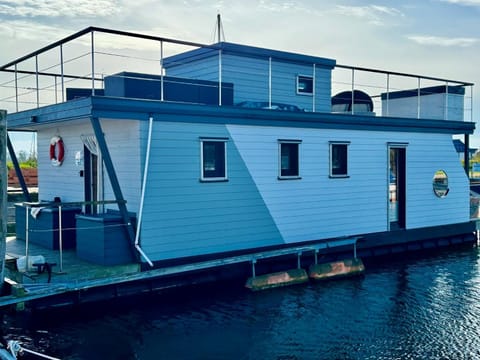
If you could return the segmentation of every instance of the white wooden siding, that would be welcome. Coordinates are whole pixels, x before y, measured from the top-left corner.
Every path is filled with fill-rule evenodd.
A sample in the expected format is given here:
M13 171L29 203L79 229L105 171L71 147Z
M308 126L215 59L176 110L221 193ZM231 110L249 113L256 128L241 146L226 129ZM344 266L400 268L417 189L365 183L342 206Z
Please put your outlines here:
M102 119L101 124L118 179L124 197L127 202L127 209L132 212L138 213L141 189L141 183L143 175L143 164L144 160L141 156L141 151L145 152L146 143L145 138L141 137L140 124L146 125L146 122L122 120L112 120ZM106 200L111 200L115 198L106 170L104 168L104 196ZM118 209L117 205L111 205L110 208Z
M246 101L269 102L269 60L228 54L223 54L222 59L222 81L234 83L234 104ZM308 95L300 95L296 93L296 79L297 75L313 76L313 65L299 64L272 59L271 67L272 73L271 87L272 102L278 102L297 106L308 111L313 111L313 97ZM182 64L173 66L167 69L167 75L174 76L214 81L218 81L219 77L218 56L197 60L193 63ZM317 65L315 71L315 112L331 112L331 70Z
M285 241L289 242L373 232L387 230L388 200L387 179L387 142L409 142L407 149L407 229L469 221L468 181L458 161L450 135L427 135L418 133L366 132L358 131L298 129L257 127L254 131L247 126L227 126L236 145ZM275 181L278 171L277 151L279 138L303 141L300 147L300 180ZM349 178L328 178L329 154L329 141L350 141L348 163ZM450 192L443 200L435 196L432 189L433 174L439 169L445 170L449 176Z
M152 140L150 171L145 201L144 218L141 233L142 248L152 260L167 259L177 257L197 255L280 244L282 240L259 194L242 162L233 142L227 140L228 182L200 182L200 137L230 137L224 125L189 124L156 122Z
M64 126L42 128L37 132L38 156L39 199L51 201L58 196L63 202L85 201L84 186L84 177L80 177L80 171L84 170L84 164L79 166L75 164L75 154L78 150L83 154L84 145L80 137L82 135L93 135L93 130L89 119ZM111 121L103 120L102 126L118 178L129 210L134 212L138 211L141 176L140 172L141 164L140 154L139 121ZM65 156L63 164L58 167L52 166L49 157L50 139L55 135L61 136L65 145ZM103 169L104 185L104 200L115 200L107 173ZM113 204L110 208L118 208Z
M80 150L83 154L83 143L80 137L81 134L93 134L89 119L84 120L80 120L67 126L60 124L56 127L43 127L38 130L37 135L38 157L39 200L53 201L54 197L60 197L65 202L84 201L84 178L80 176L80 171L83 170L83 165L79 166L75 165L75 153ZM50 139L56 135L60 136L64 142L65 154L64 160L62 165L57 167L52 166L49 156Z
M388 143L407 143L407 205L406 224L408 229L465 222L469 220L468 181L458 161L450 136L413 133L262 127L162 123L156 125L152 152L154 156L151 163L142 236L142 247L152 259L162 259L265 246L279 242L288 243L384 231L388 231ZM207 184L200 182L199 136L227 136L228 182ZM278 139L302 140L300 147L300 180L278 180ZM329 178L329 141L349 141L348 178ZM443 200L435 196L432 189L433 174L439 169L445 170L449 176L450 192Z

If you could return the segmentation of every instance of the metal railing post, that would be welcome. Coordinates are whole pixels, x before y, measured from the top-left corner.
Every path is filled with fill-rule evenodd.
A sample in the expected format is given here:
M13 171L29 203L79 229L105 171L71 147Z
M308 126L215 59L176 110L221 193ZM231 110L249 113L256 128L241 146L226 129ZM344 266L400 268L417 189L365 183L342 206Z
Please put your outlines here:
M92 81L92 85L91 83L92 89L92 96L96 95L95 94L95 74L94 55L94 31L91 31L91 63Z
M26 270L28 271L29 244L29 208L30 207L26 206L26 217L25 222L26 220L25 231L25 238L26 246L25 250L26 266Z
M39 79L38 62L38 56L35 56L36 75L36 96L37 108L39 108Z
M66 101L65 100L65 96L64 77L64 71L63 52L63 46L61 43L60 48L60 61L61 77L62 95L62 102Z
M63 272L63 240L62 217L62 205L59 205L58 208L58 218L59 224L58 228L59 234L58 233L59 241L59 251L60 261L59 259L60 267L60 272Z
M390 75L391 74L387 73L387 83L386 100L386 116L389 116L389 89Z
M313 67L313 72L312 89L312 112L316 112L316 65L314 62Z
M273 108L272 107L272 59L273 58L269 57L269 63L268 82L268 97L269 109Z
M471 108L470 113L471 111L470 121L473 122L473 85L470 85L470 96Z
M417 84L417 119L420 119L420 110L421 104L420 106L421 91L420 84L421 80L419 76L417 79L418 86Z
M160 41L160 72L161 70L160 79L161 91L160 96L160 100L163 101L164 101L164 87L163 60L163 41Z
M17 69L17 65L16 63L14 67L15 75L15 90L16 108L16 112L20 111L19 110L18 103L18 78Z
M57 80L57 76L54 76L54 86L55 100L55 104L59 103L58 102L58 95L57 91L58 93Z
M354 74L355 71L352 67L352 87L351 104L351 113L353 116L354 112L354 89L355 91Z
M219 88L219 106L222 106L222 49L219 49L219 62L218 66L219 76L218 74L219 82L218 86Z
M444 116L444 120L447 120L448 118L448 100L449 96L448 89L448 81L446 81L445 101Z

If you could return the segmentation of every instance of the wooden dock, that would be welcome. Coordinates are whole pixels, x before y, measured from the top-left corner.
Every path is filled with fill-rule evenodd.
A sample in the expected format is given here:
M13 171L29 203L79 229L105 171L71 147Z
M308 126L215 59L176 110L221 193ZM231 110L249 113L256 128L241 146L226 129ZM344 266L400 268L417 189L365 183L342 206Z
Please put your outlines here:
M75 250L62 251L62 270L60 266L60 252L56 250L50 250L34 244L29 244L28 253L31 257L41 255L45 258L46 263L55 263L49 282L49 274L45 272L39 273L34 269L27 272L19 272L15 265L17 260L26 254L26 242L10 236L7 240L7 271L6 275L12 288L12 295L0 297L0 307L8 305L19 304L37 300L44 300L53 304L62 304L80 302L88 298L100 300L149 291L154 291L198 282L198 278L190 281L196 273L211 269L221 271L226 266L241 264L248 269L251 265L255 277L255 265L259 260L292 255L299 262L301 254L308 254L312 256L322 249L339 246L345 246L349 247L356 244L357 238L338 239L330 242L323 241L316 244L279 249L170 266L141 271L140 264L134 263L124 265L106 266L89 263L77 258ZM60 295L64 295L66 299L54 300Z
M101 284L107 285L115 283L132 275L140 272L140 264L134 263L124 265L106 266L89 263L78 258L74 250L65 250L60 254L60 250L52 250L30 243L28 245L28 253L29 257L43 256L46 262L54 265L50 274L46 271L39 273L36 268L23 272L17 270L17 260L26 255L26 242L9 236L6 242L6 263L5 276L12 287L12 295L0 297L0 306L9 305L63 293L87 288Z
M35 256L42 255L46 262L57 264L52 268L51 283L56 284L78 282L82 282L90 280L95 280L114 276L134 273L139 271L139 264L131 264L110 266L106 266L90 263L78 258L74 249L62 251L62 260L60 257L60 251L48 249L44 247L29 243L28 248L28 252L29 256ZM8 266L10 276L15 275L13 280L21 282L23 284L32 284L47 283L48 277L47 271L40 274L36 271L29 271L25 273L20 273ZM17 259L26 255L26 242L12 237L7 238L7 239L7 246L6 255L10 260L6 262L12 264L13 259Z

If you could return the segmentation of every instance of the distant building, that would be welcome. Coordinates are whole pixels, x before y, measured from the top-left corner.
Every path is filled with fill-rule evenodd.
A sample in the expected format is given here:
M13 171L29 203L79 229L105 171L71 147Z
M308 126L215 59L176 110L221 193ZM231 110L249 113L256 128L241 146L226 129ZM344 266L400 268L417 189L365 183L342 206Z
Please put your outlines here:
M461 140L457 139L453 139L453 142L455 149L459 156L460 161L464 160L464 157L465 145ZM473 155L477 152L478 149L474 148L469 148L469 159L471 159Z

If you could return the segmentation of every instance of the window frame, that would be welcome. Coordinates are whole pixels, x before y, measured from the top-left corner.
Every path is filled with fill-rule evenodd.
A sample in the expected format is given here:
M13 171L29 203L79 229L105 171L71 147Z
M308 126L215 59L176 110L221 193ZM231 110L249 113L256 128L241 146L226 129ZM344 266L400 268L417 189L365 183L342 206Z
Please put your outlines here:
M313 96L314 94L314 88L315 84L314 77L309 75L305 75L299 74L296 77L296 94L298 95ZM301 80L308 81L310 82L310 86L306 87L307 91L303 90L300 86Z
M200 137L200 182L219 182L228 181L227 153L227 143L229 140L229 138L205 137ZM223 172L224 172L223 176L209 176L205 172L204 145L207 143L223 143Z
M348 141L330 141L329 144L329 177L332 178L348 178L350 177L349 172L349 148L350 142ZM345 146L345 159L344 159L346 163L345 165L340 167L341 168L345 168L345 172L343 173L334 174L333 157L334 153L333 148L335 146Z
M278 142L278 180L292 180L301 179L300 172L300 145L302 142L302 140L295 140L279 139ZM297 145L297 149L296 174L294 175L282 175L282 145ZM291 161L289 159L289 165L291 165Z

